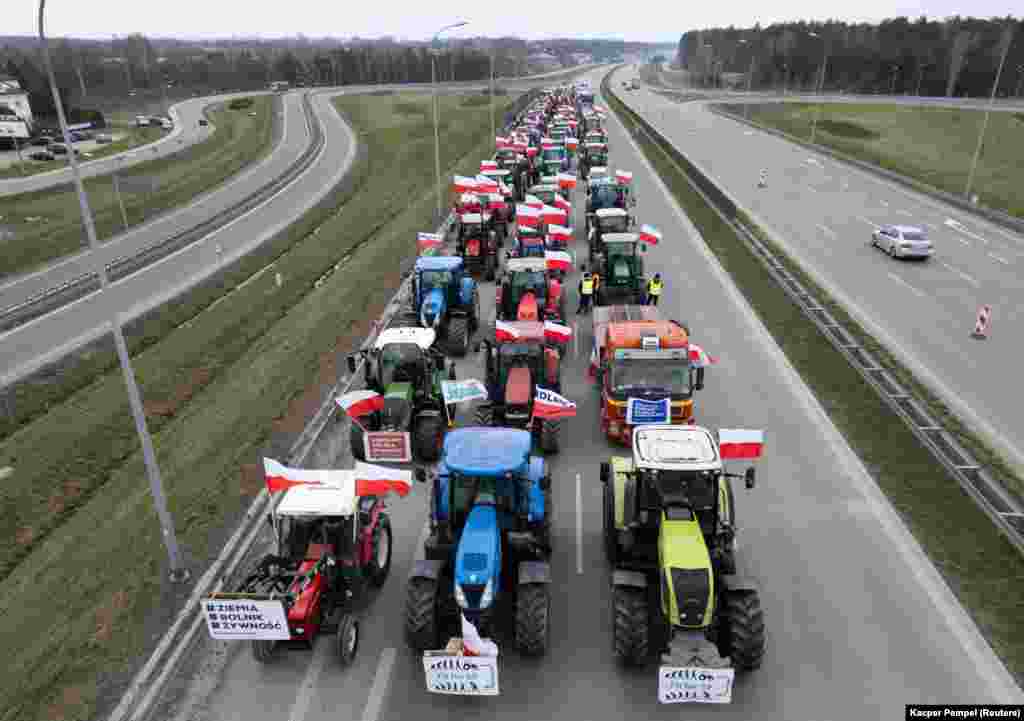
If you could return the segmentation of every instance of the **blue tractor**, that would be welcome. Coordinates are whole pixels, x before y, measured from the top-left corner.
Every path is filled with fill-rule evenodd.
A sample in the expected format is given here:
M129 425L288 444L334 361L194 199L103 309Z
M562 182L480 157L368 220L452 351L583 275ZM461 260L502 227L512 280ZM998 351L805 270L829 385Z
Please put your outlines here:
M414 312L420 326L435 329L444 340L449 354L461 357L467 353L471 334L475 332L479 323L479 298L477 284L466 271L462 257L440 256L419 257L415 264L412 295Z
M422 651L442 648L449 637L459 636L460 612L485 635L496 636L508 626L506 619L514 615L514 634L518 648L526 655L541 656L547 651L549 636L550 580L550 480L543 458L531 456L531 433L520 429L469 427L448 432L431 492L431 533L426 542L424 560L415 561L408 583L405 613L405 631L410 647ZM419 470L418 480L426 482L425 471Z

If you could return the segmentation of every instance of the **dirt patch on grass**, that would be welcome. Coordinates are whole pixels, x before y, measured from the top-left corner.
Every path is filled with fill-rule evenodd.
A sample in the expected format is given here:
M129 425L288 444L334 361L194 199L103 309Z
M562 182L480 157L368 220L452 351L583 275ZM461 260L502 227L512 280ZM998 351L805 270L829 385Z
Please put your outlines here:
M264 475L262 467L258 464L252 463L244 464L240 467L240 495L243 497L253 497L257 496L264 486Z
M120 590L114 593L109 601L96 611L96 630L94 636L94 641L101 644L107 642L111 637L117 625L117 619L129 606L129 597L126 591Z
M48 508L53 515L58 515L63 512L68 505L74 505L75 501L79 498L82 492L82 484L78 481L70 480L64 482L61 488L52 495L48 502Z
M15 538L16 543L20 546L29 546L33 542L35 535L34 530L30 527L21 527L16 531Z
M80 718L80 713L86 702L87 695L85 686L80 685L64 687L59 698L50 704L42 716L47 721L74 721Z
M210 381L212 374L207 368L196 368L191 370L189 380L178 385L174 390L169 399L157 400L149 400L144 402L144 409L147 417L173 417L181 407L185 405L188 401Z

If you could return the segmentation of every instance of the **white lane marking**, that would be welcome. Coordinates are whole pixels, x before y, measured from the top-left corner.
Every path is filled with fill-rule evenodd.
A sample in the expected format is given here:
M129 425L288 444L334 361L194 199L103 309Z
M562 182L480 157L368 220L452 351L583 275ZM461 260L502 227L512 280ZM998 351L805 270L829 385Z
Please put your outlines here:
M361 721L375 721L379 718L385 694L389 685L396 656L396 648L388 647L383 650L381 656L363 715Z
M1009 265L1009 261L989 251L988 256L993 259L1000 263L1005 265Z
M880 202L883 206L888 208L889 207L889 203L887 201L880 199Z
M812 157L811 158L807 158L806 162L809 164L821 166L821 162L817 159Z
M935 231L939 230L938 229L935 225L928 223L924 223L921 225L923 225L930 230Z
M296 700L289 715L289 721L303 721L309 711L311 703L317 691L318 680L326 664L328 657L332 657L333 644L327 643L322 643L314 646L314 657L304 677Z
M832 239L835 240L837 237L836 233L826 226L822 224L818 224L817 228L827 235Z
M972 232L961 223L953 219L947 219L944 223L944 225L972 238L979 240L987 245L989 242L987 239Z
M807 189L811 191L816 193L818 192L816 188L812 185L808 184Z
M926 298L927 294L907 282L892 272L889 272L888 275L891 279L907 288L920 297Z
M940 261L940 264L966 281L975 287L980 289L980 283L971 276L958 269L943 261Z
M896 209L898 210L894 211L898 214L908 217L913 217L912 213L908 211L900 209Z
M582 492L581 488L582 484L581 474L577 472L575 493L576 497L576 552L577 572L578 576L583 574L582 526L583 522L582 515Z
M863 216L858 215L857 218L862 221L869 225L874 229L881 227L879 225Z

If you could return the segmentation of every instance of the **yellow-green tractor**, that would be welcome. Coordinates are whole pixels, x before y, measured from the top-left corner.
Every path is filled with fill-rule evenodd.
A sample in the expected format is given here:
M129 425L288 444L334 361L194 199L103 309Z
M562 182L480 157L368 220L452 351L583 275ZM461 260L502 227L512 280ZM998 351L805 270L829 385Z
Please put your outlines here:
M743 474L725 473L723 459L750 461L761 456L764 434L760 431L720 429L718 441L709 430L693 425L639 425L633 434L632 457L615 457L601 465L600 477L604 487L604 546L613 570L614 654L622 664L643 666L660 656L659 699L662 703L696 702L729 704L735 672L759 669L765 650L765 625L756 583L736 573L736 517L731 479L744 479L747 490L754 487L755 475L752 466ZM636 414L657 417L651 401L637 398Z

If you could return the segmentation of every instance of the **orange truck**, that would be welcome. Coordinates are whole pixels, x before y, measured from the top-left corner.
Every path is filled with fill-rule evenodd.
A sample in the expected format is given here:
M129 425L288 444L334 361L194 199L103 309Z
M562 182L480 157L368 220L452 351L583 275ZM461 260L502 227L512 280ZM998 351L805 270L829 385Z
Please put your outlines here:
M685 324L663 318L654 306L618 305L593 308L594 345L591 357L591 372L599 386L601 394L601 427L610 440L630 446L632 429L637 425L657 423L685 424L693 418L693 393L703 389L704 367L699 363L692 363L689 330Z

